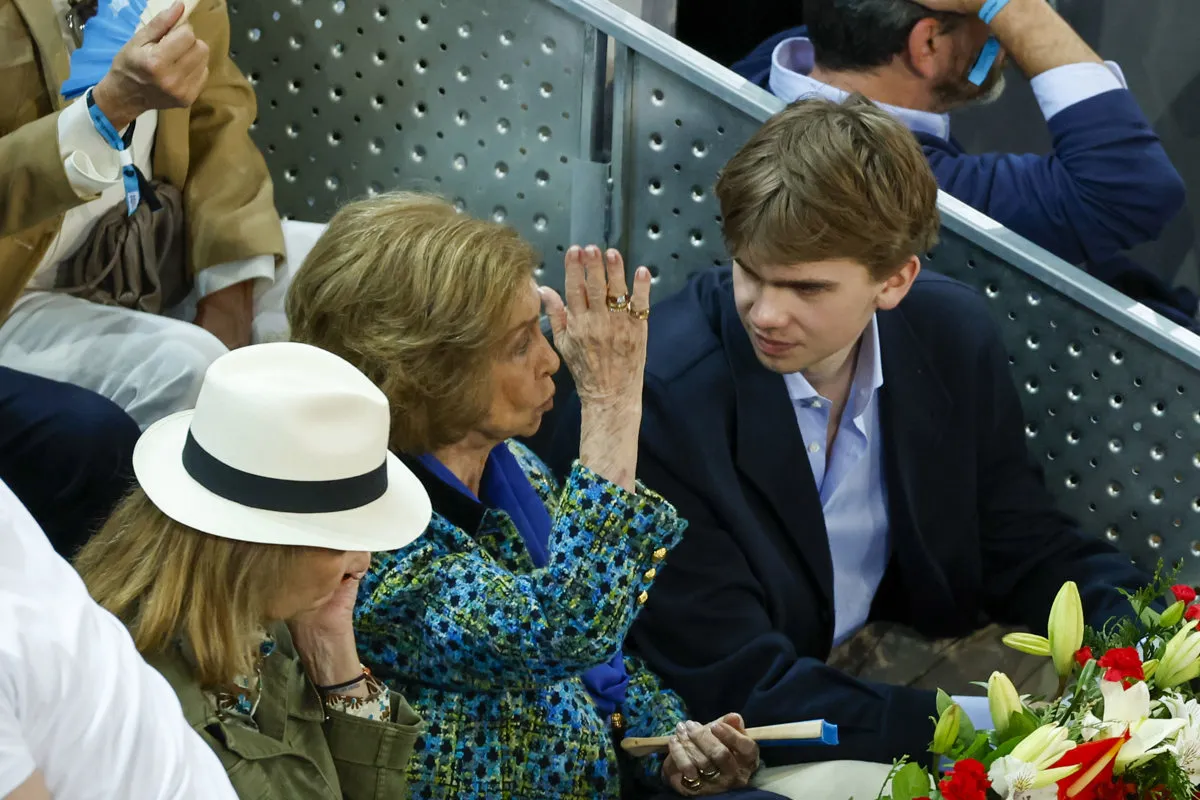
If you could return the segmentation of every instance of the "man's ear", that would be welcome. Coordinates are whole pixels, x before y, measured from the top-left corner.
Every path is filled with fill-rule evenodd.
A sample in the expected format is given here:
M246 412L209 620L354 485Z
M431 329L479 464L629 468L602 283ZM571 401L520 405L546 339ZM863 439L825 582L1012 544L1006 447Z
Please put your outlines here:
M939 64L946 59L946 49L951 45L943 34L943 24L933 17L925 17L915 25L909 35L907 51L905 55L909 68L916 74L925 79L934 79L939 73Z
M919 256L912 255L897 272L883 282L883 288L876 300L876 305L879 310L889 310L896 307L908 293L921 269Z

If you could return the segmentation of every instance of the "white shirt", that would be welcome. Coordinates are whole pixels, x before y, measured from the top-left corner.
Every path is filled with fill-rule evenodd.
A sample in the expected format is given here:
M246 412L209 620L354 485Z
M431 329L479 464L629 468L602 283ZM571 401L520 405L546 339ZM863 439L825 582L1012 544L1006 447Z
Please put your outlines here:
M164 678L142 660L123 624L92 601L80 577L54 550L34 520L7 487L0 482L0 706L0 797L5 797L39 770L55 800L237 800L218 758L186 722L174 692Z
M67 211L56 239L52 242L27 287L31 290L53 289L59 265L75 253L88 237L100 218L113 207L124 202L124 189L117 152L96 131L83 99L79 98L61 112L57 126L59 148L69 182L79 196L88 201ZM275 264L273 256L264 255L210 267L197 275L197 290L200 297L246 280L256 280L256 295L267 289L274 282ZM147 178L151 177L154 139L158 121L158 111L149 111L137 118L131 145L135 164ZM66 23L69 0L51 0L69 52L74 50L75 41Z
M1064 65L1046 71L1031 79L1030 84L1045 120L1049 120L1064 109L1107 91L1128 87L1123 74L1116 62L1094 63L1090 62ZM849 95L845 91L813 79L810 75L815 63L814 51L810 40L804 37L793 37L780 42L772 53L769 86L771 93L789 103L807 95L816 95L840 102ZM948 139L950 134L950 118L948 114L940 114L884 104L877 105L903 121L912 130Z

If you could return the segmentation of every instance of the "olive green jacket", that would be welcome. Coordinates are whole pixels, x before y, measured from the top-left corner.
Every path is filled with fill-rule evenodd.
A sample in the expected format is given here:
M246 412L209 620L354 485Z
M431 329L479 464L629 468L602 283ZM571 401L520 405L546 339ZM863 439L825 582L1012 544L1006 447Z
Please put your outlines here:
M391 693L393 722L383 723L336 712L326 713L321 698L304 673L284 625L271 629L277 645L263 663L261 698L255 715L259 730L218 718L215 707L193 677L191 667L180 649L147 659L169 682L178 696L186 719L219 756L241 800L405 800L408 796L406 768L421 726L419 717L398 693Z

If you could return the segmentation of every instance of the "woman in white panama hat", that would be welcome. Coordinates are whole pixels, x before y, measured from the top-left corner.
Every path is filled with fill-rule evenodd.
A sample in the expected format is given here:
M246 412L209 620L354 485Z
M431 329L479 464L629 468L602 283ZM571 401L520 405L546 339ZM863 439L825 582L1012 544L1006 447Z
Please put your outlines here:
M276 343L242 348L220 358L209 368L195 408L163 419L144 432L133 455L138 486L78 556L76 566L95 599L128 625L140 653L172 683L190 723L218 753L239 796L258 798L406 798L405 770L421 721L404 700L370 675L360 663L351 622L357 588L373 550L397 549L418 537L431 518L430 500L418 480L388 449L389 411L387 399L361 372L339 357L306 344Z

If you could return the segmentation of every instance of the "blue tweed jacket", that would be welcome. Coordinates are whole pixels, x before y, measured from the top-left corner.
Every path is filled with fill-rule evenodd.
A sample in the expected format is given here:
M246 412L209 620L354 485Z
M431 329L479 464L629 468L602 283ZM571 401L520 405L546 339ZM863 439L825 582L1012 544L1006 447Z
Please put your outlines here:
M536 570L515 526L505 512L482 507L445 486L417 463L411 464L430 490L436 512L424 536L400 551L376 554L361 587L356 623L360 652L373 672L402 694L427 722L410 764L410 794L417 799L593 800L620 797L619 769L610 720L600 716L580 677L588 668L613 658L669 549L679 541L686 524L663 498L641 486L633 495L576 463L561 489L540 460L521 444L509 444L553 519L548 566ZM626 736L663 735L686 717L682 702L635 658L625 658L631 679L622 713ZM660 759L652 756L633 768L643 782L657 781Z

